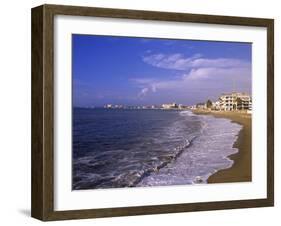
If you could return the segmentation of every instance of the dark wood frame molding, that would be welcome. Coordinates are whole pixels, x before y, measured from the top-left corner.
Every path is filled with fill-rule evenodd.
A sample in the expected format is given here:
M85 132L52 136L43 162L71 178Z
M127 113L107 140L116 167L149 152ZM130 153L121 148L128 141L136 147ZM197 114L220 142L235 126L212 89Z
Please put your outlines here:
M32 9L32 190L31 213L32 217L45 221L54 220L76 219L120 216L167 213L210 210L242 208L274 206L274 19L268 19L206 15L175 13L129 10L120 9L98 8L69 6L53 5L43 5ZM202 203L186 203L166 205L113 208L94 209L86 210L54 211L54 188L53 151L54 109L53 100L54 96L53 63L54 42L53 38L54 30L54 15L92 16L99 17L122 18L148 20L185 22L247 26L263 27L267 28L267 199L262 199L231 201L208 202Z

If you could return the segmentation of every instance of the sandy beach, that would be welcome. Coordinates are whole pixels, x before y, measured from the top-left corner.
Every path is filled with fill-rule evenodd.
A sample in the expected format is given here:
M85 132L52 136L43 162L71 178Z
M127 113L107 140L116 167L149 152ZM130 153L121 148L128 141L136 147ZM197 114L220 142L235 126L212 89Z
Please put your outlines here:
M233 147L238 148L239 152L235 154L227 157L234 161L232 167L227 169L221 170L209 177L208 183L213 183L236 182L244 182L251 181L252 174L251 169L251 116L250 114L234 112L223 112L205 111L201 111L197 110L193 113L200 114L210 114L216 117L220 117L227 118L233 121L242 125L243 127L239 133L237 141L234 143Z

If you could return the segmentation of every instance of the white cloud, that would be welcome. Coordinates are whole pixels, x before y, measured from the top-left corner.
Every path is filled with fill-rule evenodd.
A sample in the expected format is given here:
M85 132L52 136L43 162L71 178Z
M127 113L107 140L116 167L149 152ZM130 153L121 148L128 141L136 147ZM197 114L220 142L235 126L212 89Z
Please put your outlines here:
M190 57L186 57L182 54L178 53L167 55L160 53L143 57L143 62L159 68L182 71L182 76L174 77L171 79L167 79L157 76L157 78L139 78L132 80L141 89L138 95L139 99L152 93L163 91L175 92L179 92L183 93L203 91L203 89L223 90L226 87L231 88L234 80L239 83L241 88L248 91L251 86L251 65L249 62L238 59L230 58L205 58L200 54L196 54Z
M163 54L159 53L161 54L156 54L150 55L143 57L143 61L146 63L159 68L179 70L183 70L184 71L189 70L193 68L208 68L212 67L217 68L230 68L245 67L249 67L249 63L248 62L237 59L229 58L216 58L212 59L208 58L203 58L201 54L196 54L190 57L186 57L179 53L171 54L167 55Z
M232 86L234 79L242 88L250 87L251 81L251 70L248 68L233 68L229 69L221 68L202 68L198 69L192 69L189 73L183 74L181 78L174 79L150 80L144 80L138 79L133 81L141 87L141 91L138 97L144 97L150 93L154 93L160 91L166 91L168 90L176 92L186 92L189 90L198 90L208 88L214 88L226 87L227 85Z
M218 68L212 67L210 68L203 68L193 69L188 73L183 75L183 79L187 81L197 80L202 81L200 80L219 81L224 81L231 80L250 81L251 79L251 68L249 67L225 68Z
M138 95L138 97L142 98L143 97L148 93L149 89L147 87L142 89L141 90Z

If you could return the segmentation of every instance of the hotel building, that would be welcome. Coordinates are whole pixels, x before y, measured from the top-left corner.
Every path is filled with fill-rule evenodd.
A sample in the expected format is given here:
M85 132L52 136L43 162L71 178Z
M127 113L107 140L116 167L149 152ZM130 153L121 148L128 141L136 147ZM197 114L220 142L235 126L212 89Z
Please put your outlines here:
M244 93L234 92L232 93L222 94L220 97L218 102L216 102L216 108L219 110L227 111L240 110L251 110L252 108L252 102L251 98L248 94Z

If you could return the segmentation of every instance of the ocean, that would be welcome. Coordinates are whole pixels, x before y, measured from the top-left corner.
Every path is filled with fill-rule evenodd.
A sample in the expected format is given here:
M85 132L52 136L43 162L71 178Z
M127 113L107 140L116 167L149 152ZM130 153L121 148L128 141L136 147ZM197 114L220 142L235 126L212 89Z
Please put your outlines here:
M181 185L201 183L206 183L209 176L220 170L231 167L234 162L226 157L239 151L233 145L242 126L227 119L214 117L209 115L196 115L189 111L146 109L141 110L123 109L99 109L73 108L72 163L72 190L108 188L137 187L173 185Z

